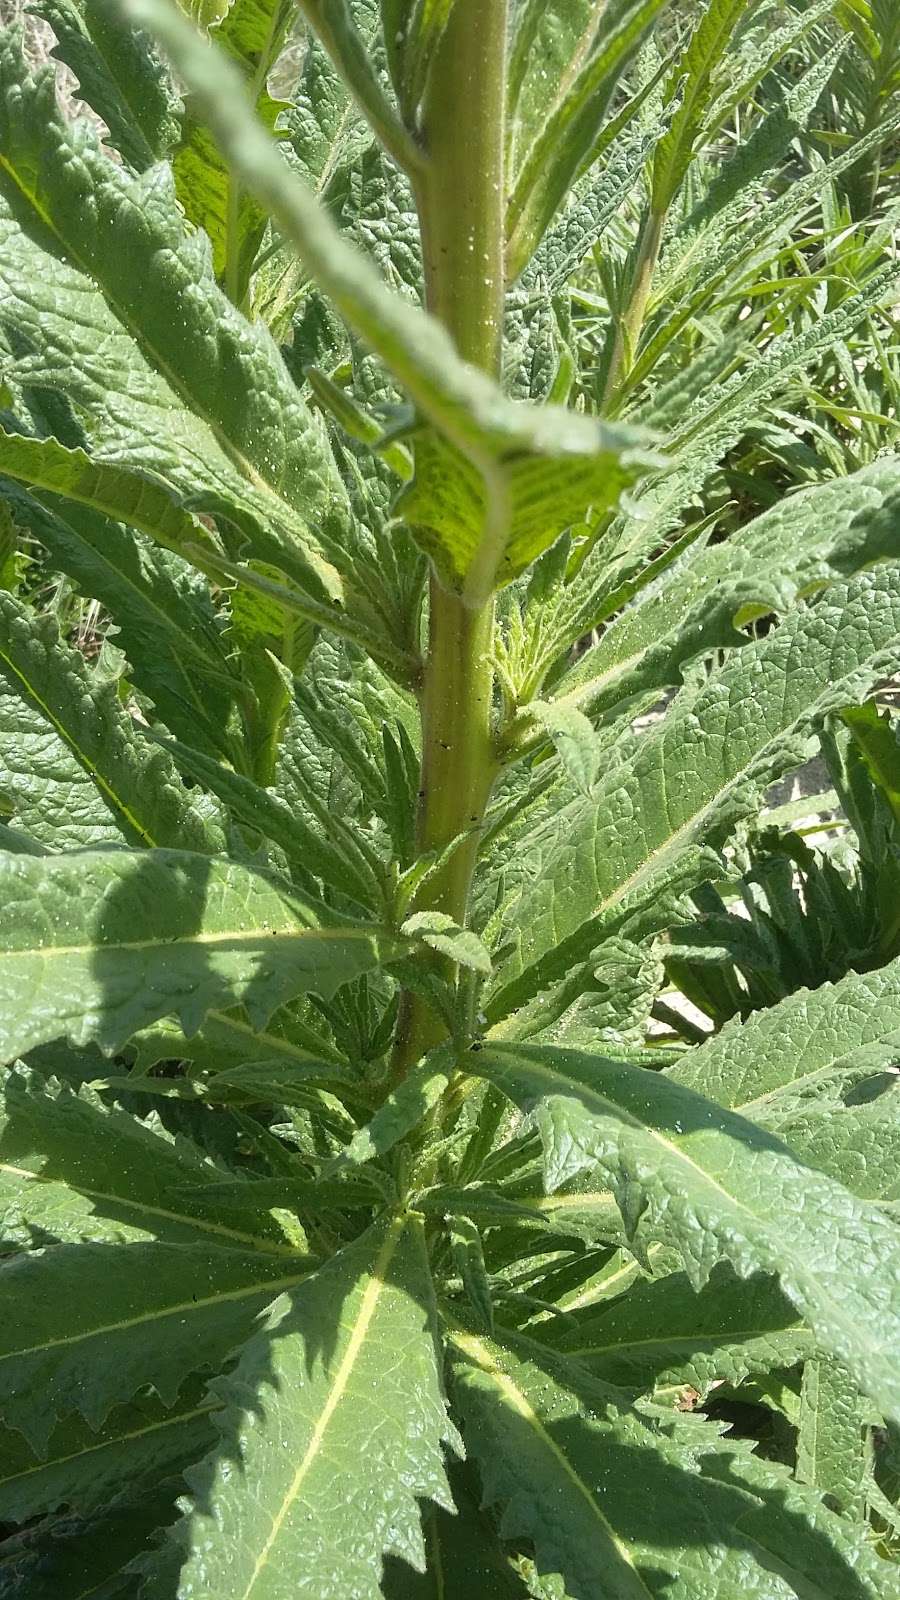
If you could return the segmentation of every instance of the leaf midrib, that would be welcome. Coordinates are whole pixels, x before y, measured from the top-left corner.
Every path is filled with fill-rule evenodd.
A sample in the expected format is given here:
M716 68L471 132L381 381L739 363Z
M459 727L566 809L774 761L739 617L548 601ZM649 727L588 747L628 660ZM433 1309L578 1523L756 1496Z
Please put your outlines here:
M385 1284L386 1275L407 1224L407 1218L401 1215L392 1222L381 1246L360 1304L355 1325L306 1450L278 1510L273 1517L270 1531L257 1557L248 1583L239 1600L248 1600L269 1559L270 1554L293 1504L318 1453L333 1415L343 1397Z
M253 948L262 940L277 936L284 940L371 939L377 930L326 928L314 926L295 928L262 927L248 932L230 929L218 932L200 932L186 935L162 936L153 940L97 942L81 945L64 946L40 945L2 952L4 963L17 959L32 960L36 958L92 957L106 953L133 952L200 945L230 944L234 949Z
M453 1343L478 1366L480 1370L494 1382L501 1394L536 1434L541 1443L573 1485L581 1498L586 1502L593 1516L603 1529L606 1537L651 1600L651 1594L639 1572L627 1547L623 1544L606 1518L590 1489L545 1428L528 1400L512 1379L496 1362L483 1342L473 1335L454 1330L450 1336Z
M180 1314L201 1311L211 1306L234 1302L262 1295L275 1299L280 1292L301 1282L315 1269L311 1264L305 1272L277 1278L270 1278L242 1288L155 1308L136 1316L82 1330L76 1333L0 1353L0 1362L37 1356L51 1350L73 1346L99 1337L122 1332Z

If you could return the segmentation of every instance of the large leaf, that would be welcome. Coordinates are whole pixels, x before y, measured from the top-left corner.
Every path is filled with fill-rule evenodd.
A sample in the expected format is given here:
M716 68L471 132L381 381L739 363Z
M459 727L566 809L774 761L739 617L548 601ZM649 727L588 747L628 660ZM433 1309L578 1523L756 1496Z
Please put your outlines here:
M487 1048L470 1060L516 1104L535 1113L544 1146L546 1184L551 1191L581 1172L591 1172L613 1191L632 1247L640 1254L650 1240L660 1240L678 1252L693 1284L701 1289L717 1260L727 1258L743 1277L758 1271L777 1275L788 1298L798 1307L823 1349L844 1360L861 1386L892 1416L900 1409L900 1372L893 1354L900 1331L900 1244L893 1221L831 1179L799 1163L790 1150L771 1134L654 1071L572 1051L523 1046Z
M0 1206L3 1240L28 1244L48 1237L60 1242L157 1239L172 1243L197 1242L287 1253L283 1232L248 1194L235 1200L226 1220L220 1216L216 1198L206 1199L202 1190L223 1176L186 1142L174 1143L161 1129L149 1127L121 1109L107 1107L86 1085L76 1091L52 1079L45 1083L37 1074L23 1067L1 1074L3 1102L0 1112Z
M672 1273L656 1281L640 1283L599 1309L594 1307L568 1316L552 1343L606 1381L645 1392L689 1384L703 1395L715 1381L740 1382L751 1373L790 1367L813 1352L813 1337L772 1278L756 1276L741 1281L727 1268L716 1268L706 1286L697 1293L684 1273Z
M440 1447L452 1435L443 1400L433 1321L432 1290L420 1222L402 1217L378 1223L358 1241L338 1254L297 1292L281 1296L258 1333L246 1344L233 1377L212 1386L226 1404L218 1419L223 1446L189 1477L198 1498L196 1511L173 1536L184 1562L177 1594L214 1593L218 1600L292 1600L300 1594L379 1600L382 1557L388 1552L422 1571L425 1553L417 1496L452 1510ZM236 1449L242 1470L236 1473L231 1456Z
M0 973L0 1059L8 1060L63 1035L78 1043L98 1042L107 1052L119 1048L133 1033L164 1016L178 1015L188 1033L197 1030L208 1010L243 1003L256 1025L263 1025L277 1005L307 990L327 997L345 982L375 967L382 957L402 951L376 928L339 919L274 879L245 866L174 851L110 852L48 857L0 855L0 899L4 907L3 961Z
M5 1521L20 1522L64 1506L83 1515L114 1498L127 1478L140 1480L168 1475L197 1460L210 1446L213 1434L211 1416L216 1403L194 1387L189 1386L171 1409L164 1406L155 1396L142 1396L138 1401L117 1408L98 1431L74 1413L54 1427L45 1457L35 1456L18 1430L6 1430L0 1437L0 1515Z
M825 1512L816 1496L799 1491L787 1499L788 1475L771 1468L756 1468L748 1452L722 1441L716 1430L697 1418L674 1420L635 1411L622 1391L591 1378L583 1369L510 1334L495 1342L462 1331L451 1335L454 1398L462 1417L469 1452L481 1469L486 1500L502 1507L501 1534L533 1542L537 1572L548 1578L560 1574L570 1600L647 1600L665 1593L666 1600L790 1600L799 1595L817 1600L840 1594L843 1600L883 1600L897 1591L891 1567L870 1552L864 1532Z
M201 532L195 520L177 505L162 486L126 468L93 460L80 449L68 450L54 438L40 439L0 429L0 474L15 479L33 489L49 491L74 500L150 534L160 542L175 549L192 540L199 540Z
M118 685L90 672L81 654L62 645L54 619L34 615L10 594L0 592L0 675L89 777L103 806L109 811L121 836L130 844L202 850L215 849L224 843L220 830L202 816L188 795L169 756L140 739L118 697Z
M631 693L679 682L679 669L696 654L747 642L736 628L758 614L780 613L826 584L884 558L897 558L900 521L900 463L889 457L858 472L789 496L728 540L714 545L696 544L605 629L599 641L557 687L557 702L586 704L598 711ZM583 628L590 616L575 612L570 628Z
M829 589L817 604L793 613L764 639L739 651L699 686L684 690L657 729L622 742L590 797L577 799L551 814L529 841L534 876L498 917L497 942L512 947L499 971L486 1010L490 1021L499 1020L600 943L600 934L652 902L657 908L667 887L701 881L714 870L701 845L723 840L739 818L755 810L770 780L805 757L811 732L827 712L855 701L900 659L900 599L892 572L877 569Z
M22 1431L37 1451L44 1448L55 1418L77 1410L93 1427L101 1426L112 1407L152 1384L165 1404L173 1403L188 1373L217 1366L252 1329L256 1316L280 1291L300 1282L313 1265L308 1257L282 1258L207 1246L129 1243L54 1245L33 1254L15 1257L0 1270L7 1316L0 1340L0 1365L4 1386L3 1418Z
M672 1080L756 1121L777 1124L800 1111L821 1111L839 1104L844 1089L893 1065L900 1052L900 961L896 960L877 970L862 974L852 972L835 984L826 983L814 991L802 989L770 1008L756 1011L745 1020L729 1021L717 1035L666 1070Z
M484 599L497 584L507 581L594 501L609 504L608 497L654 460L641 433L613 428L556 407L532 408L508 402L493 381L460 359L448 334L425 312L389 292L375 269L342 238L312 194L280 159L276 147L238 92L239 80L228 62L207 49L167 0L132 0L131 13L157 33L196 97L231 166L301 252L309 270L345 318L385 362L446 443L423 441L421 470L430 484L450 455L460 483L442 497L427 543L451 581L462 587L473 603Z

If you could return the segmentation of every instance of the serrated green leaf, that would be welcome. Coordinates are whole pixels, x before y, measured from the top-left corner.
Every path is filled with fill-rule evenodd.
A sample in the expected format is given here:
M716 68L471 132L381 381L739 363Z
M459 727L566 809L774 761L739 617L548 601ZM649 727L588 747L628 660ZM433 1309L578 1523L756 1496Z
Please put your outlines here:
M30 838L41 855L53 850L101 847L122 842L121 830L90 777L50 727L45 717L16 693L0 677L0 793L3 797L3 811L14 825L13 851L22 853L22 838Z
M726 1267L715 1268L706 1286L697 1293L684 1273L674 1273L654 1281L640 1283L605 1305L570 1314L550 1342L606 1382L643 1392L691 1385L703 1396L715 1382L739 1383L750 1374L790 1367L812 1353L815 1341L774 1280L757 1275L741 1281Z
M675 114L671 127L660 143L654 156L651 187L653 209L658 214L664 214L677 193L686 174L696 142L703 134L707 111L715 89L716 74L736 27L751 14L758 0L705 0L704 7L683 53L673 68L668 97L673 98L681 86L681 103Z
M200 539L201 533L194 518L183 511L161 485L121 466L94 461L80 449L68 450L55 439L38 439L0 429L0 474L19 481L33 490L52 492L74 500L150 534L162 543L176 550L187 542Z
M98 0L39 0L32 10L51 26L57 41L51 53L76 75L79 97L101 118L108 131L108 141L134 169L144 169L166 154L177 136L178 97L148 38L125 23Z
M703 840L726 836L740 816L757 808L764 789L775 776L804 759L810 733L829 710L854 702L900 655L900 608L893 574L877 569L829 589L817 604L792 614L766 638L743 649L692 692L685 692L657 729L621 745L589 799L578 799L557 810L533 835L530 847L540 869L495 921L494 939L512 948L498 972L485 1010L491 1022L499 1020L600 943L601 931L653 899L658 905L668 882L697 883L712 874L711 860L699 853Z
M555 704L554 702L532 701L528 707L528 714L552 739L565 771L583 794L588 794L599 773L602 759L602 746L589 719L576 706Z
M580 1053L522 1046L486 1048L469 1059L523 1109L534 1110L544 1146L546 1188L552 1191L580 1172L591 1172L613 1190L631 1246L639 1253L649 1240L659 1240L677 1251L692 1282L702 1288L716 1260L727 1259L743 1277L758 1271L777 1274L784 1292L800 1311L823 1350L846 1362L859 1384L891 1415L900 1404L897 1366L890 1353L900 1312L900 1247L892 1220L824 1175L798 1163L789 1148L765 1131L658 1073Z
M888 457L846 477L800 491L751 522L730 540L712 546L700 541L605 629L599 641L557 687L564 706L582 704L598 712L631 693L679 681L679 669L695 655L746 642L736 629L755 616L785 612L801 598L880 559L895 557L900 509L900 464ZM589 579L574 581L566 604L576 603L580 589L585 600ZM589 612L574 612L571 629L589 626Z
M152 699L160 715L170 730L219 755L232 755L227 728L230 707L239 687L205 581L174 554L82 506L49 495L38 498L29 494L16 499L17 515L47 549L55 566L67 574L80 594L97 599L115 619L118 643L126 654L131 682Z
M298 1283L311 1271L311 1257L275 1257L263 1252L246 1253L202 1244L54 1244L34 1254L15 1257L0 1270L9 1316L0 1339L0 1363L5 1395L2 1411L6 1423L21 1430L36 1450L43 1450L56 1417L77 1411L95 1428L101 1425L114 1405L131 1399L137 1391L151 1384L165 1404L172 1404L189 1372L218 1365L251 1330L259 1313L285 1288Z
M421 1574L415 1573L405 1564L391 1557L386 1558L382 1585L386 1600L525 1600L526 1591L500 1544L488 1514L479 1510L477 1485L467 1486L460 1469L451 1467L449 1473L455 1509L452 1515L440 1508L429 1506L422 1512L426 1546L427 1570Z
M453 1436L443 1401L433 1326L432 1289L419 1222L401 1217L379 1223L311 1278L300 1293L284 1295L274 1304L266 1323L245 1346L233 1377L213 1385L226 1407L217 1420L225 1447L189 1476L198 1497L197 1511L172 1536L183 1562L178 1594L188 1596L200 1586L224 1600L286 1600L304 1586L317 1595L356 1595L361 1600L378 1600L383 1553L389 1553L422 1571L425 1551L416 1496L452 1509L440 1445ZM240 1438L241 1474L235 1474L229 1459L229 1440ZM256 1485L252 1498L241 1491L246 1477Z
M370 124L401 169L414 173L421 167L421 151L385 93L372 56L372 49L366 31L357 26L356 7L343 0L301 0L302 10L344 79Z
M872 1447L868 1424L873 1420L870 1407L861 1395L851 1376L841 1363L818 1359L804 1364L797 1441L797 1476L800 1481L815 1486L845 1513L861 1517L865 1507L865 1487L872 1468Z
M581 522L587 513L597 517L614 505L622 491L659 460L639 432L592 420L592 444L580 424L588 419L545 406L540 413L549 424L546 449L535 439L518 454L499 464L499 477L491 476L435 431L415 438L415 476L397 498L397 510L413 529L415 536L453 585L462 586L474 605L482 593L511 581L556 540L562 531ZM571 424L570 445L564 441Z
M830 1103L827 1090L820 1096L811 1096L806 1108L779 1118L775 1104L762 1106L759 1121L768 1122L800 1158L839 1181L861 1198L882 1203L896 1210L900 1197L900 1100L894 1068L885 1089L883 1080L876 1075L870 1082L884 1089L871 1103L843 1106ZM847 1088L859 1074L851 1070L836 1076L837 1083Z
M370 1121L354 1135L346 1149L328 1170L338 1171L346 1166L361 1165L386 1153L417 1126L440 1099L448 1087L450 1074L429 1059L409 1072L402 1082L387 1096Z
M490 1281L485 1262L481 1235L476 1224L467 1216L454 1216L449 1219L448 1230L453 1264L478 1325L492 1335L494 1328L494 1313Z
M33 1453L19 1431L7 1430L0 1435L0 1513L5 1521L20 1523L63 1507L81 1515L94 1511L116 1497L125 1478L160 1480L192 1463L210 1448L214 1432L211 1419L216 1404L195 1384L169 1409L153 1396L144 1396L130 1405L117 1408L98 1431L75 1415L68 1416L53 1429L44 1458Z
M0 1208L4 1241L25 1244L47 1236L59 1242L159 1239L171 1243L205 1242L238 1248L289 1252L283 1233L270 1219L260 1215L248 1197L244 1208L234 1208L226 1223L220 1219L215 1198L204 1199L204 1190L222 1176L186 1143L177 1144L123 1110L108 1107L87 1085L77 1090L22 1067L1 1074L3 1102L0 1112ZM180 1192L191 1185L190 1204Z
M801 1490L786 1504L785 1481L771 1465L755 1471L752 1458L722 1441L717 1429L696 1418L665 1422L658 1414L635 1412L621 1391L590 1378L582 1369L506 1332L497 1340L453 1332L453 1398L460 1409L469 1453L479 1463L487 1501L502 1506L501 1535L533 1541L537 1573L562 1585L572 1600L647 1600L663 1591L673 1600L737 1600L751 1593L763 1600L784 1600L801 1593L823 1600L827 1591L815 1588L816 1575L826 1572L833 1592L868 1600L894 1593L892 1569L868 1550L864 1532L828 1515L817 1500ZM780 1542L791 1554L774 1568L768 1552ZM795 1586L794 1573L807 1579L805 1587Z
M354 850L345 830L331 829L332 836L322 827L314 828L296 807L290 807L275 792L225 767L185 744L165 740L164 745L184 772L220 798L228 807L234 819L270 839L284 851L289 863L301 868L306 882L310 874L347 895L363 908L379 910L382 898L381 887L367 859L358 848ZM321 823L327 818L327 812L316 819Z
M489 954L480 938L471 930L459 927L452 917L442 912L415 912L404 921L401 931L405 936L418 940L461 966L480 973L489 973L492 967Z
M835 984L825 984L813 991L802 989L770 1008L758 1011L744 1021L729 1021L717 1035L666 1070L670 1079L754 1120L777 1124L798 1111L824 1109L840 1101L842 1090L895 1064L900 1046L900 961L896 961L865 975L852 972Z
M401 951L375 927L343 921L272 878L242 865L175 851L111 852L54 857L0 856L0 893L4 909L4 956L0 981L0 1059L9 1060L62 1035L81 1045L94 1040L109 1052L118 1048L134 1033L165 1015L178 1015L189 1034L198 1028L209 1010L243 1003L255 1023L263 1025L277 1005L309 989L327 997L341 985Z
M560 97L522 161L507 207L507 234L512 278L516 276L531 254L576 177L590 161L603 119L623 74L666 0L625 0L604 14L599 45L580 66L577 57L566 76Z
M52 79L27 72L13 33L0 38L0 131L4 152L0 185L19 223L38 243L95 280L116 320L181 399L205 425L246 488L245 500L256 503L261 519L280 520L293 556L314 595L330 604L341 591L333 568L324 560L295 505L320 524L323 533L347 534L349 518L345 495L319 423L305 407L265 329L247 323L216 286L203 236L188 233L165 168L134 179L102 154L91 131L83 123L69 129L54 107ZM152 262L151 278L132 272L133 256ZM83 203L86 190L94 196L91 205Z

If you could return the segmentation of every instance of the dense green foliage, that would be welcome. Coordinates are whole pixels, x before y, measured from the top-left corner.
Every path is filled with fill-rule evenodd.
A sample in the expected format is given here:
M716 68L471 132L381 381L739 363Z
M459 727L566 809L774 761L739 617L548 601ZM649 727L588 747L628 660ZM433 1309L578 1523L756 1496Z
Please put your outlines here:
M891 0L300 0L301 23L282 0L36 0L79 114L60 106L53 67L34 71L19 29L0 30L0 1289L0 1598L46 1600L900 1600L900 1101L900 747L888 686L900 670L899 290L900 14ZM770 791L817 755L826 793L787 805ZM69 636L64 595L92 603L103 647Z

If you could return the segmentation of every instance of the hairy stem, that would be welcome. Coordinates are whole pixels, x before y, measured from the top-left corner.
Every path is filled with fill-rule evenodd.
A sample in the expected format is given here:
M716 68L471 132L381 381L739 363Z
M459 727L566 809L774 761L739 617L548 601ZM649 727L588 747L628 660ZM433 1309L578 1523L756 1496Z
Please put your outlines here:
M499 373L503 309L505 200L504 166L507 0L458 0L433 64L422 129L428 166L416 184L425 271L427 305L452 334L462 356L491 374ZM463 833L468 835L418 899L416 908L440 910L464 924L481 823L496 773L491 730L493 601L472 609L433 575L430 588L429 639L421 696L423 754L417 830L420 851L439 851ZM393 1066L397 1078L442 1036L442 1026L419 997L410 993L402 1002Z

